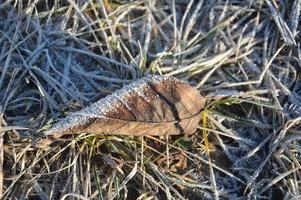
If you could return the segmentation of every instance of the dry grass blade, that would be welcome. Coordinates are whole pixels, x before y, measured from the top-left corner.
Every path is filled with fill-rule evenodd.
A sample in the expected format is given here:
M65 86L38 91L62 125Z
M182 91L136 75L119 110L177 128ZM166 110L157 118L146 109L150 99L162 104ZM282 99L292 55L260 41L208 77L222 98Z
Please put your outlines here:
M301 2L300 0L296 0L295 2L294 0L293 9L292 7L293 11L291 14L291 17L290 26L292 30L293 36L296 36L299 23L299 20L301 8Z
M273 18L278 27L279 30L284 40L284 42L288 44L289 45L297 45L297 44L294 38L294 35L288 26L286 22L285 22L280 14L269 0L265 0L271 12Z
M3 136L1 136L0 141L0 149L1 147L0 154L0 194L2 197L3 189L3 165L4 159L3 144Z
M284 127L285 127L277 136L272 142L270 151L269 152L267 156L263 161L258 167L257 169L249 179L246 187L245 191L253 184L254 184L255 179L257 178L262 171L264 167L269 160L273 153L287 133L287 132L291 127L295 126L295 125L300 123L301 118L297 118L292 121L286 123Z
M259 193L259 195L267 190L272 186L276 184L276 183L280 181L287 176L298 170L300 170L300 167L296 168L295 168L284 173L279 175L279 176L274 179L267 185L263 188L261 190Z

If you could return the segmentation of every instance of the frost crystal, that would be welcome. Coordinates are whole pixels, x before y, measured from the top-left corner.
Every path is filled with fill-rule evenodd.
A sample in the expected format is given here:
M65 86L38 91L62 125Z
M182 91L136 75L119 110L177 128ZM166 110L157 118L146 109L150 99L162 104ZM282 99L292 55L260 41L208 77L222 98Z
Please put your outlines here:
M129 102L129 95L133 95L135 93L142 97L149 102L150 100L145 93L146 88L150 86L147 84L159 84L165 81L174 82L180 82L174 78L160 75L149 75L145 77L136 81L135 81L110 95L77 112L72 113L64 119L58 123L53 126L53 128L45 132L48 135L65 131L73 127L84 125L89 119L94 118L105 118L106 113L113 111L117 108L122 104L126 106L127 109L130 109Z

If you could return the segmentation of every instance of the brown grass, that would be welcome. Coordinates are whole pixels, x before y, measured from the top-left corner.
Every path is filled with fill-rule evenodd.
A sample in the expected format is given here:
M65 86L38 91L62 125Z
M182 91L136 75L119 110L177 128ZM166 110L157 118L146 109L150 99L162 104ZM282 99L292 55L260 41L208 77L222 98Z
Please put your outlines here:
M301 1L278 0L248 1L223 0L209 1L113 1L37 0L33 1L19 0L0 1L0 191L3 199L199 199L300 199L301 121L301 98L299 22ZM44 136L43 132L68 113L78 110L102 98L125 85L148 74L163 74L185 80L199 89L200 93L211 99L197 133L189 137L184 136L166 137L125 137L110 135L81 134L56 143L42 150L33 146L36 139ZM208 145L204 140L203 133L208 139Z

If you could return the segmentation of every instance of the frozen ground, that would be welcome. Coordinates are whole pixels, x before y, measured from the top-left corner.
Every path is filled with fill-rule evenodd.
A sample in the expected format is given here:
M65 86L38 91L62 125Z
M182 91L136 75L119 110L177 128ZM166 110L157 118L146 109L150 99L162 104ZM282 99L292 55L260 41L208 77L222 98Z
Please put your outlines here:
M0 172L0 193L4 199L82 199L300 199L301 121L300 36L300 0L249 0L239 1L233 0L191 1L179 0L161 1L57 0L4 0L0 5ZM85 107L147 74L163 74L187 81L198 89L202 95L215 99L210 102L197 133L189 137L181 136L159 137L139 137L84 134L62 141L43 149L34 148L32 144L54 123L69 113Z

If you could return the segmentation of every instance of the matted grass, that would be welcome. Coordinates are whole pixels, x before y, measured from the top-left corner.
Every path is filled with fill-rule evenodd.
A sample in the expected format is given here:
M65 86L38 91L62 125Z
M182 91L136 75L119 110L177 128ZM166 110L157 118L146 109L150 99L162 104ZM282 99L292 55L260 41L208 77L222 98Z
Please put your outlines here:
M111 1L107 0L85 1L63 0L6 0L0 2L0 170L0 193L3 199L289 199L300 199L301 159L301 97L299 23L301 0L257 1L250 0L242 1L228 0L200 1ZM198 131L191 136L147 137L83 134L66 138L42 149L34 147L34 143L51 125L71 112L78 110L100 99L129 83L148 74L163 74L185 80L198 89L208 100Z

